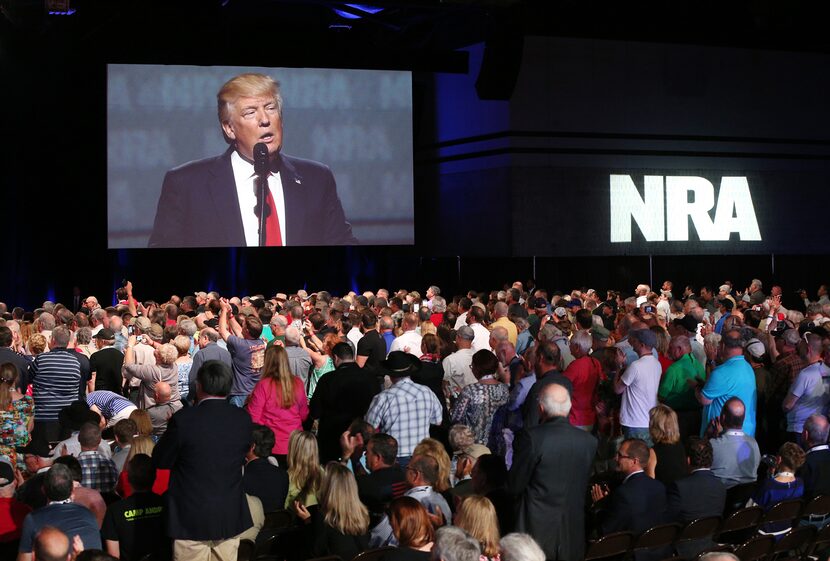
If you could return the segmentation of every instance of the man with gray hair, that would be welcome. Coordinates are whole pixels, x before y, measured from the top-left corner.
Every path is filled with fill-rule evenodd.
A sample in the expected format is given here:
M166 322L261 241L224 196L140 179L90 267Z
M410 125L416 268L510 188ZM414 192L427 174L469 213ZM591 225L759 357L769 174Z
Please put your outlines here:
M306 387L307 382L312 366L312 362L310 356L300 345L301 333L295 326L290 326L285 329L285 348L290 370L296 376L300 378L303 382L303 386Z
M55 317L50 312L42 312L35 321L35 325L37 332L44 336L48 342L51 338L51 334L56 325Z
M490 325L491 331L497 327L503 327L506 331L508 340L515 346L517 344L518 330L515 323L508 318L508 312L509 308L507 303L503 302L496 302L493 312L494 322Z
M822 337L811 333L805 333L804 340L799 343L799 352L809 365L801 370L789 389L787 397L783 401L782 408L787 414L787 426L788 440L800 443L805 420L813 414L821 414L825 409L829 398L827 389L830 384L830 370L823 361L823 352Z
M457 329L455 341L458 350L452 353L443 360L442 365L444 376L445 391L450 395L457 396L464 387L477 382L471 368L473 352L472 347L475 334L472 328L466 325Z
M109 319L108 315L105 309L99 308L93 311L92 311L89 317L89 321L93 336L97 334L102 329L108 327Z
M538 407L543 422L535 426L527 426L517 433L513 445L513 461L508 476L508 493L518 500L517 531L528 533L539 543L547 558L571 561L583 559L585 540L584 533L585 491L597 447L597 439L590 434L571 426L568 421L571 405L568 389L557 383L551 383L540 390Z
M431 561L479 561L481 554L481 546L479 542L462 529L452 526L448 526L439 529L436 533L435 543L432 550L431 557Z
M502 537L499 544L501 551L501 561L545 561L546 558L544 552L530 535L522 533L514 532Z
M807 451L805 462L799 470L798 475L804 482L804 497L808 500L816 496L830 494L830 448L827 443L830 432L830 424L825 416L820 414L813 414L806 419L803 427L802 440ZM818 517L811 516L809 521L814 523L821 522L822 527L826 521L830 520L830 516L823 514Z

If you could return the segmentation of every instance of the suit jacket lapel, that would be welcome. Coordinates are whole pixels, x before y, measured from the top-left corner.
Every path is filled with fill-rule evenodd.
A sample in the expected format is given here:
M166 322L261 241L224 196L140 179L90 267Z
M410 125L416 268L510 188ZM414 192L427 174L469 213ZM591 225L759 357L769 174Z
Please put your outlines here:
M244 231L231 161L232 147L216 160L215 165L208 169L209 175L207 182L207 194L210 198L215 210L213 217L214 223L210 226L215 230L234 233L232 239L235 246L246 246Z
M307 226L305 220L308 213L302 211L305 201L302 177L290 161L280 153L280 174L285 204L286 236L287 244L296 245L298 240L304 239L304 233Z

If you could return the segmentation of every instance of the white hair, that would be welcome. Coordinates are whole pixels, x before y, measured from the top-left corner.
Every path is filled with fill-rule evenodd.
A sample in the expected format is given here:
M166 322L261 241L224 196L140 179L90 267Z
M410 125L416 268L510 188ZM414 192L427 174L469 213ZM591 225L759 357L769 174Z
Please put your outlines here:
M587 353L592 349L593 338L589 332L584 330L580 330L575 333L571 338L570 343L576 345L583 353Z
M501 558L502 561L545 561L546 557L542 549L530 535L523 533L514 532L505 536L500 540Z
M285 331L285 340L287 346L299 346L301 336L299 330L293 326L288 326Z
M567 417L570 412L572 404L567 389L561 385L552 383L545 388L539 398L539 402L547 417ZM554 388L558 388L562 391L554 391ZM564 395L564 399L560 398Z

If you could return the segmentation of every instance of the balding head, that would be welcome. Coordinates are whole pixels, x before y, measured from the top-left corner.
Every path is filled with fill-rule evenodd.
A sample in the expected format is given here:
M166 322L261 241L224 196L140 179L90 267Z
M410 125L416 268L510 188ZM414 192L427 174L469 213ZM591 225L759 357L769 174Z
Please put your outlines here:
M724 429L735 429L740 430L743 426L746 412L745 405L741 399L736 397L733 397L726 401L722 409L721 416L721 424Z
M669 345L669 356L672 360L676 360L685 355L691 353L691 343L689 337L683 335L679 335L672 338Z
M290 326L285 329L285 343L287 347L295 347L300 345L300 338L301 336L299 331L295 326Z
M170 400L172 393L171 386L166 382L160 381L155 384L154 388L155 394L155 400L157 404L162 404L167 402Z
M830 424L825 416L820 414L813 414L806 419L803 428L803 438L809 447L817 446L826 444L830 433Z
M543 388L540 393L539 400L540 411L542 418L546 420L556 417L567 417L571 409L571 400L567 389L563 386L555 383L551 383Z
M33 559L37 561L65 561L70 559L70 539L60 530L51 526L45 526L36 534L32 549Z

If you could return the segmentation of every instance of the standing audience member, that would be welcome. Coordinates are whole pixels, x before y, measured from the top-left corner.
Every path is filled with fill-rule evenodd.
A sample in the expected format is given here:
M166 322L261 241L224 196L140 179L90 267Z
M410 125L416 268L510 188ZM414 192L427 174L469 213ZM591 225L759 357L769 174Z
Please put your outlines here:
M507 403L509 396L509 389L507 385L499 381L497 372L499 364L495 355L490 350L482 350L475 353L472 358L472 371L478 382L466 386L461 392L450 414L452 423L459 423L470 427L473 431L477 443L487 445L490 439L491 428L496 410Z
M113 432L116 452L113 453L112 458L120 475L126 462L134 439L138 433L138 429L136 423L130 419L121 419L113 428Z
M638 358L629 364L622 373L614 381L615 392L622 395L620 418L623 436L628 439L640 439L651 445L649 433L649 412L657 403L657 394L663 368L653 353L656 342L656 337L653 332L646 328L638 328L630 330L628 337L631 347Z
M260 373L264 363L266 344L260 337L262 330L262 321L254 314L240 317L241 325L237 321L237 316L231 317L231 304L226 300L222 298L218 329L219 334L226 343L232 358L234 378L230 396L230 403L240 408L244 406L248 397L253 390L260 377Z
M32 398L17 391L18 370L13 363L6 362L0 365L0 457L6 457L16 469L26 469L22 455L18 456L17 449L21 449L30 441L30 432L34 424L33 414L34 404Z
M94 390L103 390L121 394L123 386L122 371L124 354L114 346L116 335L111 328L102 328L93 337L97 351L90 356L91 384Z
M305 389L301 380L290 371L286 350L278 345L273 345L267 349L260 379L254 388L247 409L253 422L269 427L275 435L275 442L272 451L281 466L285 467L289 446L289 437L294 431L302 429L302 424L308 416L309 412Z
M787 436L789 441L800 443L805 420L813 414L823 414L830 399L830 368L824 363L822 337L810 333L804 335L804 341L799 343L799 353L807 364L797 375L784 400L782 406L787 415Z
M473 353L472 344L475 335L474 331L470 327L465 325L457 330L455 339L457 350L442 360L442 365L447 392L454 399L461 391L465 387L476 382L471 366Z
M568 423L571 405L567 388L555 383L546 386L540 394L538 406L543 423L527 427L517 434L513 446L513 463L508 476L508 492L518 500L516 530L530 534L539 544L548 557L571 561L582 559L584 552L584 499L592 464L597 448L597 440L585 431L577 429ZM476 474L474 469L473 484L476 488Z
M667 369L659 386L658 397L661 402L670 407L676 412L680 429L681 438L699 434L701 407L695 396L694 386L700 383L704 383L706 374L704 365L697 360L692 352L689 338L684 335L675 335L669 345L669 358L674 361Z
M100 426L90 423L86 423L81 427L78 437L82 452L77 456L82 469L82 486L94 489L102 493L109 493L114 491L118 477L118 473L115 465L111 459L102 455L98 450L102 440Z
M195 384L198 371L206 361L217 360L224 363L232 368L233 361L227 349L221 347L218 343L220 337L217 331L208 327L204 327L199 333L199 337L197 341L199 348L193 356L193 362L189 374L188 402L195 403Z
M746 409L743 403L738 397L727 400L723 407L718 423L723 431L710 440L713 450L712 472L729 488L742 484L755 482L761 457L758 445L754 438L744 432L741 427L745 426Z
M544 388L551 384L556 384L565 388L570 396L573 392L573 383L560 372L561 361L561 353L557 344L549 341L540 343L534 347L536 355L534 366L534 371L536 375L536 381L529 390L522 409L523 419L523 427L528 428L538 425L541 419L539 404L540 404L540 396Z
M155 351L155 359L153 364L140 364L136 362L135 349L137 345L136 336L131 334L125 353L124 364L124 374L126 380L139 380L137 400L139 408L144 409L151 407L155 404L155 382L162 381L168 383L172 389L172 399L176 400L180 399L178 387L178 374L175 362L178 356L178 352L172 344L162 344Z
M17 488L16 468L4 458L0 458L0 553L7 552L12 560L17 553L16 549L12 552L12 547L16 546L21 536L24 518L32 511L31 507L15 498L15 492Z
M298 517L310 526L310 535L308 536L310 555L316 557L327 555L336 555L344 559L351 559L368 548L368 536L369 516L367 508L359 501L354 475L342 464L332 462L327 465L319 493L320 508L310 511L298 501L296 506Z
M174 363L176 366L178 377L178 388L181 400L186 400L188 397L190 381L190 372L193 365L193 360L190 354L191 345L192 341L190 337L183 335L177 335L172 342L177 351L178 355Z
M168 499L167 535L174 539L174 556L178 559L190 559L213 555L228 559L236 558L239 542L237 535L253 525L242 483L242 467L249 449L252 424L249 414L227 403L233 381L233 373L227 365L218 361L208 361L198 370L196 390L199 403L196 407L185 408L170 419L167 430L152 453L155 468L172 469ZM205 500L205 489L211 489L209 502Z
M155 384L155 405L145 410L149 417L152 427L152 436L156 439L160 438L166 430L170 418L182 408L182 401L178 400L172 401L172 389L167 382L160 381Z
M571 397L572 407L569 419L571 424L588 432L592 431L596 418L597 387L603 376L602 367L598 360L590 355L594 339L588 330L581 330L574 334L570 342L570 350L575 359L562 374L573 383L573 391Z
M296 327L288 326L285 330L285 347L290 371L302 381L303 387L305 387L311 370L313 369L312 361L309 355L300 345L301 333Z

